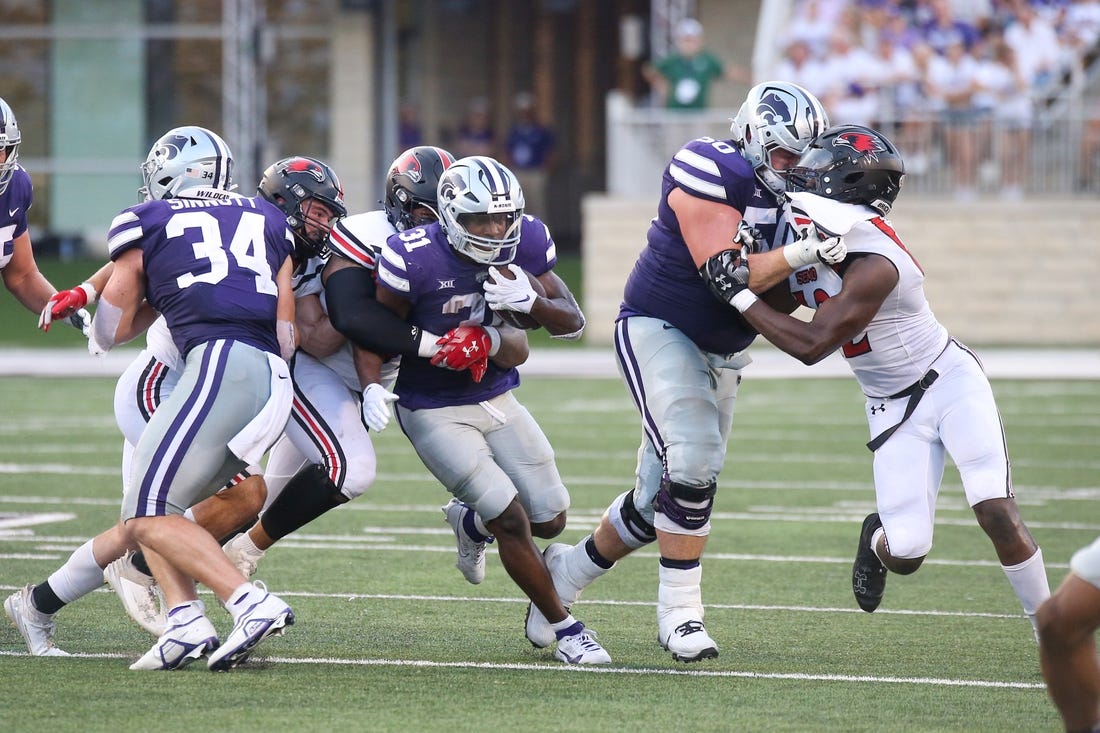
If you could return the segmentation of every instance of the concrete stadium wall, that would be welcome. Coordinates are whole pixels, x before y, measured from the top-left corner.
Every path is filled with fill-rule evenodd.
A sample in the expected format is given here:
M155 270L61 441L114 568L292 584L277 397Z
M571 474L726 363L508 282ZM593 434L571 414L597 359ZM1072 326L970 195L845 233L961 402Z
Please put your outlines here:
M1100 318L1097 314L1094 287L1100 280L1100 202L1086 199L1044 199L1010 203L991 199L960 205L950 201L903 197L891 218L894 228L927 273L926 291L934 312L956 338L973 345L1052 346L1100 346ZM624 281L645 241L645 235L657 201L616 199L603 195L589 195L582 202L583 232L582 246L584 306L587 318L586 343L610 344Z

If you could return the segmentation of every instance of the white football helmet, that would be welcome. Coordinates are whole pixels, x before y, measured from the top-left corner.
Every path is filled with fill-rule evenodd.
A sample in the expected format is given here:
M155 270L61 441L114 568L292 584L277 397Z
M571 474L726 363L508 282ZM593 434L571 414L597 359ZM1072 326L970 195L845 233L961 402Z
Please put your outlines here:
M785 190L785 173L773 168L771 154L778 147L800 156L816 136L829 127L828 116L819 100L807 90L793 83L780 81L771 81L756 85L750 91L731 125L732 138L755 170L759 181L778 195Z
M0 148L7 148L7 160L0 164L0 194L5 193L18 164L18 150L21 139L18 123L12 110L6 101L0 98Z
M144 201L174 198L191 189L200 188L213 188L231 192L235 187L232 180L233 156L228 146L218 135L207 129L196 126L185 126L172 129L159 138L150 150L146 160L141 167L143 185L138 191Z
M506 167L494 159L486 156L472 156L457 160L440 177L437 192L441 226L449 242L456 251L481 264L498 265L508 264L513 260L520 237L525 204L523 192L515 175ZM491 215L504 215L506 224L504 235L498 238L473 234L467 229L473 222Z

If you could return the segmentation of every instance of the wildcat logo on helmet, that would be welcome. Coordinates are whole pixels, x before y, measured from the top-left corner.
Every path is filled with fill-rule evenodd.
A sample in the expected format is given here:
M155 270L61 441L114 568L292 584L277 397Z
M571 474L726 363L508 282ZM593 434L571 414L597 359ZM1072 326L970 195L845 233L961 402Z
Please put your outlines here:
M886 147L881 140L870 134L859 132L846 132L836 136L833 142L834 147L850 147L862 156L868 157L873 161L878 161L878 153L887 151Z
M757 107L756 113L769 124L784 124L789 125L793 120L789 104L781 97L779 92L771 89L766 95L762 97Z

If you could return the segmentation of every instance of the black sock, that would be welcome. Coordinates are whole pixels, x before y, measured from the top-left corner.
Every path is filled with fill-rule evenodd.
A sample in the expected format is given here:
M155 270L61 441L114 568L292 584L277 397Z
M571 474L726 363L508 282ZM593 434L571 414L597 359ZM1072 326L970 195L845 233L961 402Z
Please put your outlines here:
M662 556L660 559L660 565L667 568L673 569L690 570L700 565L700 561L699 558L688 560L684 560L670 559Z
M32 605L40 612L46 614L53 614L57 612L66 605L66 602L60 599L53 590L47 581L33 587L31 595Z
M153 575L145 559L143 552L139 550L140 551L135 552L131 559L135 568L146 575L153 576Z

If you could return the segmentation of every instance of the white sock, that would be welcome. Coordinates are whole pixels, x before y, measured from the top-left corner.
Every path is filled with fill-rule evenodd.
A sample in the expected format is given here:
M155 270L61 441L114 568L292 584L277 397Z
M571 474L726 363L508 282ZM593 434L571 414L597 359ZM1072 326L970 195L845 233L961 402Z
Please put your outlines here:
M1035 553L1028 559L1016 565L1002 567L1009 582L1013 588L1034 628L1036 623L1035 615L1040 605L1051 595L1041 549L1037 549Z
M226 601L225 606L230 613L235 621L256 602L262 599L266 592L259 589L252 582L246 582L236 588ZM251 594L256 594L252 599L247 598Z
M880 526L872 535L871 544L872 549L879 561L882 562L882 557L880 556L878 548L880 539L885 537L885 530Z
M577 588L578 593L590 584L607 572L611 568L604 568L594 563L588 554L586 547L587 537L569 550L561 554L562 562L561 570L566 580Z
M698 611L700 622L704 611L701 598L701 564L689 569L669 568L662 565L659 568L658 606L658 617L660 618L663 610L667 609L688 607Z
M234 538L234 543L247 554L261 556L266 552L257 547L247 531L239 535L239 539Z
M64 564L48 577L48 583L58 598L68 604L99 588L104 583L103 570L96 562L92 548L93 540L89 540L72 553Z

